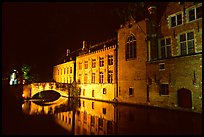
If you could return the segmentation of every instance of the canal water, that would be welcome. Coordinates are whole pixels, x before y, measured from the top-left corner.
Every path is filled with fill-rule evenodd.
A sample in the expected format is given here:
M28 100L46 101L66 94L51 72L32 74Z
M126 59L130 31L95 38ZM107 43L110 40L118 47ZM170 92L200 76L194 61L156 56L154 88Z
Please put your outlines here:
M13 95L10 88L5 85L2 92L3 105L2 126L3 130L3 134L10 135L8 134L24 135L22 134L33 135L31 134L39 135L43 135L47 134L52 135L118 135L202 135L202 114L188 112L176 111L164 109L149 107L131 105L117 104L98 101L79 98L70 98L60 97L56 100L51 102L44 102L41 100L32 100L24 101L17 98Z

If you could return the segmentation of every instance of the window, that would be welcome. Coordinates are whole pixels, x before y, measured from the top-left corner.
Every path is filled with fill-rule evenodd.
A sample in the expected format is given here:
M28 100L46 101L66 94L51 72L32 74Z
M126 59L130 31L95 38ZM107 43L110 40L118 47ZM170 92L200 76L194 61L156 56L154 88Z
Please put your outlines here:
M107 90L106 92L106 88L103 88L103 94L106 94Z
M91 116L91 125L92 127L95 123L95 117L93 116Z
M70 67L70 75L72 72L72 67Z
M113 134L113 125L111 121L108 121L107 124L107 134L109 135Z
M197 19L202 18L202 6L199 7L191 9L188 10L188 20L189 22Z
M78 79L78 83L81 83L81 74L79 74Z
M92 68L95 68L96 66L96 59L92 59Z
M82 64L83 63L79 62L79 70L82 70Z
M95 83L95 73L92 73L91 78L91 83Z
M69 69L67 67L67 75L69 73Z
M85 89L83 89L83 94L85 97Z
M95 125L95 117L93 116L91 116L91 126Z
M132 34L129 36L128 37L126 47L126 61L127 59L136 58L136 39L134 35Z
M113 65L113 55L108 55L108 65Z
M58 76L59 74L59 68L58 70Z
M83 107L85 107L85 101L83 101Z
M86 84L88 79L88 75L86 73L84 76L84 83Z
M170 21L171 25L170 26L172 27L177 26L181 24L182 24L182 13L179 13L179 14L171 16L170 17Z
M62 74L62 68L61 70L61 76Z
M64 68L64 74L66 74L66 68Z
M130 87L129 90L129 94L131 97L134 93L134 88Z
M108 71L108 83L112 83L113 81L113 71Z
M84 112L84 123L87 123L87 112Z
M159 66L159 70L165 70L164 63L160 63Z
M84 68L87 69L88 69L88 61L85 61Z
M168 84L161 84L160 87L160 95L169 95L169 89Z
M72 77L70 77L70 83L72 83Z
M94 97L94 90L92 90L92 97Z
M160 46L161 58L166 58L171 57L171 39L169 38L164 39L160 40Z
M102 67L104 66L104 59L105 58L101 57L99 59L99 66Z
M92 109L94 109L94 102L92 102Z
M106 108L104 108L102 110L104 115L105 113L106 115Z
M102 71L101 73L100 71L99 79L99 83L103 83L103 76L104 76Z
M182 55L193 54L195 52L194 41L194 34L193 32L190 32L182 34L180 36L180 54Z
M103 127L103 119L101 118L98 119L99 128L102 129Z

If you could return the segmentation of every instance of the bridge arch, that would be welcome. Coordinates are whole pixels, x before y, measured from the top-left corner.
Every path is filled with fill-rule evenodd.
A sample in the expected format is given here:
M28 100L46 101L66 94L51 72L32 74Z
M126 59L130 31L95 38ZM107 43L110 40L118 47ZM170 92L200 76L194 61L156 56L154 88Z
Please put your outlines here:
M23 86L23 95L21 95L25 98L31 98L36 94L40 92L46 91L48 90L52 90L58 92L61 96L68 97L69 93L68 95L70 85L69 85L66 83L60 84L62 83L50 82L46 82L42 83L34 83L26 85Z

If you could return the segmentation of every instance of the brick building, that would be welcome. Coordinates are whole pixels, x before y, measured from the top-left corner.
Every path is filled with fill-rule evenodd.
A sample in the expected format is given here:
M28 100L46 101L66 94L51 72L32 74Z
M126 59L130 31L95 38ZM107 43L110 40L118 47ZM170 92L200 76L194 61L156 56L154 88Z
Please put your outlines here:
M188 108L193 109L200 112L202 111L202 49L202 3L186 2L181 3L175 2L170 2L165 10L161 19L157 19L155 15L150 19L155 20L157 27L155 32L158 42L157 47L155 48L157 52L153 53L157 55L152 55L150 49L149 58L147 64L147 74L149 93L150 104L159 106L168 107ZM148 10L156 10L151 13L153 14L157 14L156 7Z

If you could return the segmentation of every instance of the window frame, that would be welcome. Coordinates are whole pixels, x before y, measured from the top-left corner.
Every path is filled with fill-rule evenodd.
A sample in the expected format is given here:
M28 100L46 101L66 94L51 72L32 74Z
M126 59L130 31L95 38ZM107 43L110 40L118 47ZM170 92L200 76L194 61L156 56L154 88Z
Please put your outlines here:
M168 83L161 83L159 87L159 94L160 96L169 96L169 84ZM166 86L164 87L165 91L162 90L162 86ZM167 86L167 87L166 87Z
M137 55L137 43L136 36L132 33L130 34L129 34L126 41L125 56L126 60L136 59Z
M190 30L179 34L178 35L179 44L178 42L179 48L179 55L182 56L194 54L196 52L195 49L195 34L194 30ZM193 42L193 51L194 49L193 53L189 53L189 44L192 40ZM186 45L185 46L186 54L182 54L183 52L182 51L184 50L181 49L182 47L181 43L182 44ZM189 33L193 33L193 39L188 39L188 35ZM181 35L185 35L185 41L181 41Z
M173 28L178 26L183 25L184 21L183 18L184 16L183 11L178 11L180 12L177 12L168 16L168 18L169 28ZM181 13L181 24L178 24L178 15L180 15ZM175 17L175 26L172 26L172 17Z
M168 58L172 57L172 38L170 37L166 37L159 39L159 58L162 59ZM163 47L165 51L164 56L164 58L162 55L163 51L162 53L162 49ZM170 44L167 44L167 39L170 39ZM164 40L164 46L161 45L161 41ZM170 55L171 56L168 56L168 52ZM170 51L167 49L170 48Z
M108 65L113 65L113 55L111 54L112 55L108 55Z
M133 87L129 87L129 96L134 96L134 88ZM130 91L130 89L131 89L131 90Z
M186 19L187 23L190 23L197 20L202 19L202 14L200 18L196 17L199 16L196 14L198 13L197 10L198 8L202 7L202 3L197 4L199 5L195 5L186 9L186 13L187 13ZM194 16L195 18L192 20L190 20L190 17L189 12L193 10L194 12Z

